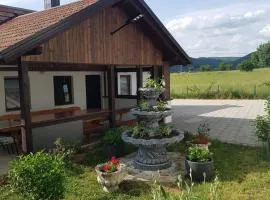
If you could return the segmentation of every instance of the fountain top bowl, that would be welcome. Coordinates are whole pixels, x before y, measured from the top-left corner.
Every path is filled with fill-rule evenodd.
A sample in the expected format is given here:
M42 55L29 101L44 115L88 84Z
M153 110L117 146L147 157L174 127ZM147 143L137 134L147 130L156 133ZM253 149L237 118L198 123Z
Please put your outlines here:
M174 130L173 131L179 133L171 137L166 137L158 139L152 138L154 139L148 138L150 139L136 138L132 137L131 135L131 131L125 131L122 135L122 140L126 142L127 143L134 144L132 145L139 146L151 147L154 146L165 146L171 144L177 143L183 140L184 138L184 134L185 133Z

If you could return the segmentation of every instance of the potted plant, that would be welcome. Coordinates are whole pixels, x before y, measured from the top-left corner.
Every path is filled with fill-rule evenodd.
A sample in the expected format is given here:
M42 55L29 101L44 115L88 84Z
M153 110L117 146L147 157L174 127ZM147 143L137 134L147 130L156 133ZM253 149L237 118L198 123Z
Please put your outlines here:
M209 180L213 178L214 174L213 153L209 151L209 149L196 146L193 146L188 148L185 162L185 166L186 174L187 174L191 173L193 181L200 181Z
M119 189L119 185L124 179L126 175L126 167L125 165L120 163L118 159L116 157L112 157L111 160L104 164L97 165L95 169L95 170L97 174L97 179L98 183L102 185L103 191L108 192L114 192L118 190Z
M105 156L108 158L112 158L110 157L115 156L119 157L123 155L124 149L124 143L121 137L122 132L128 128L123 127L119 127L117 128L112 128L106 131L104 136L103 139L104 148Z
M208 148L208 147L210 144L209 139L208 139L210 131L209 124L200 124L200 125L198 129L197 133L194 137L192 141L192 144L196 146L201 147Z

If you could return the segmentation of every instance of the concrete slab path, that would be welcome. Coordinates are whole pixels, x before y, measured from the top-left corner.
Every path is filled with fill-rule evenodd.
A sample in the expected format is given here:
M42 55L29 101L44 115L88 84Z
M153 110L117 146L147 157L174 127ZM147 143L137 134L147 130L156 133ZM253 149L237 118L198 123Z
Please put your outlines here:
M190 99L184 100L178 99L172 101L172 106L174 110L173 121L175 126L180 130L192 132L196 132L196 131L200 124L205 123L209 123L211 130L210 137L216 139L229 143L256 146L260 145L254 131L253 122L257 115L264 115L264 100L188 100Z

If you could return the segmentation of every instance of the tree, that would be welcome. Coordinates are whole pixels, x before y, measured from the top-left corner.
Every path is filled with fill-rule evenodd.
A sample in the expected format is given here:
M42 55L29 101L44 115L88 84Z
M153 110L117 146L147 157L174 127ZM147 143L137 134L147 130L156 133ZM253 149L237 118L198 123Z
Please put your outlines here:
M256 55L255 53L254 57L257 57L258 63L259 66L262 67L269 67L270 65L270 42L263 44L258 47L257 50Z
M255 66L251 60L250 59L242 61L239 65L238 63L238 69L242 71L248 71L246 72L250 71L254 71L252 70L256 67Z
M233 70L232 69L233 65L231 64L225 64L225 67L227 71Z
M252 53L250 58L252 63L256 66L254 67L259 67L259 56L257 51Z
M226 69L226 64L223 62L222 61L219 65L219 70L221 71L225 71Z
M210 65L201 65L200 68L201 71L211 71L212 69Z

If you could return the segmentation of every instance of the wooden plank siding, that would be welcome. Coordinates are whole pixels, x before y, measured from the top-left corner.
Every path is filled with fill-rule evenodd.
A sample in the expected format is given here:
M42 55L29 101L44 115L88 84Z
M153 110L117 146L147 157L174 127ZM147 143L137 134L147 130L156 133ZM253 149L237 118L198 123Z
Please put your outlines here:
M81 23L76 25L64 32L57 35L52 39L42 45L43 49L43 53L41 55L27 56L23 57L25 61L51 62L93 64L108 65L154 65L163 66L163 56L161 50L157 48L150 38L144 34L138 25L134 24L130 24L123 29L113 35L109 34L114 30L124 24L128 18L122 9L118 7L110 7L90 17Z

